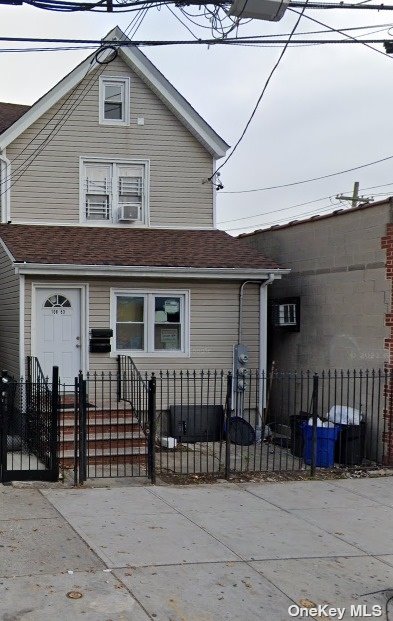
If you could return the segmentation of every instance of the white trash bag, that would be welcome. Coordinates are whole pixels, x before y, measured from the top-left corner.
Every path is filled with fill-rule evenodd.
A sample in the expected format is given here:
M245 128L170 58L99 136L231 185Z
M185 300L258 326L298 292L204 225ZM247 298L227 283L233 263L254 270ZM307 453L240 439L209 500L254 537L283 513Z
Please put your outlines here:
M319 418L317 418L317 427L332 428L335 426L333 422L325 421L323 421ZM308 425L311 426L313 425L313 419L311 416L308 421Z
M348 406L333 405L330 410L326 417L330 422L338 424L347 425L359 425L362 419L362 415L360 411L356 409L352 408Z

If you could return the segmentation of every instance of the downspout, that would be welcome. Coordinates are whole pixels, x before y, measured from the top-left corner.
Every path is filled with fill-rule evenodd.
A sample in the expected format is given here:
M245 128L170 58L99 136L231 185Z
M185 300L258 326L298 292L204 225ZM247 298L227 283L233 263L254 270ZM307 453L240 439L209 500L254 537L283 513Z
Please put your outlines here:
M0 154L0 202L1 222L5 223L9 221L10 211L10 196L9 192L10 186L11 162L6 156L4 149L3 153L5 154ZM3 171L4 173L4 182L3 179Z
M268 307L267 300L267 287L273 282L275 278L274 274L269 274L268 278L260 285L259 325L259 404L258 402L259 410L260 426L262 426L262 414L266 405L267 373L266 362L267 364L267 311Z
M261 289L272 283L275 278L274 274L269 274L268 278L265 281L251 280L244 281L241 285L239 289L239 310L238 333L238 343L240 344L242 341L242 330L243 310L243 306L244 288L246 285L251 283L256 284L260 284Z
M238 343L241 344L242 340L242 330L243 310L243 304L244 288L247 284L252 283L256 284L260 283L260 281L250 280L245 280L241 285L239 289L239 311L238 318L239 316L238 323Z

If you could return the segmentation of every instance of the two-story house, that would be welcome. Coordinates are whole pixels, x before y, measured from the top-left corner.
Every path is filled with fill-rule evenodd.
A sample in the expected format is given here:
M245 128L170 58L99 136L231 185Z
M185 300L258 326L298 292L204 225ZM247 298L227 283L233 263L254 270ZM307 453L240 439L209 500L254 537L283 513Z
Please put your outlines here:
M26 356L37 356L45 374L50 374L52 365L59 365L62 382L72 384L77 371L116 370L116 355L129 354L140 369L232 368L233 345L238 342L240 317L242 339L249 348L251 367L265 368L267 284L285 272L273 261L215 227L215 186L210 180L218 159L223 157L229 147L137 47L105 48L113 40L125 37L117 27L106 38L103 51L91 55L32 106L0 103L1 222L0 229L0 365L15 376L24 376ZM113 329L110 352L90 352L90 335L93 328Z

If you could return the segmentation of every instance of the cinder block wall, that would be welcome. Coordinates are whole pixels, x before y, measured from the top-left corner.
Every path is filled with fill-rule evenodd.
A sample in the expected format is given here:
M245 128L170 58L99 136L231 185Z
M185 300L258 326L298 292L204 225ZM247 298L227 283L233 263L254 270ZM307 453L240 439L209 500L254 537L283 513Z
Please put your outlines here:
M393 465L393 303L392 292L393 270L393 199L373 205L310 221L255 233L242 239L278 262L281 266L292 270L291 274L269 287L270 298L301 296L301 324L299 333L292 333L272 328L269 333L269 358L282 370L310 370L314 372L329 369L388 369L392 375L381 387L380 411L371 420L370 458L383 457L385 464Z
M387 203L354 210L349 210L333 216L279 228L258 232L242 239L278 262L281 266L292 270L291 274L269 287L269 296L273 298L301 296L301 325L299 334L277 329L270 331L269 360L275 360L278 367L285 370L302 370L383 368L389 353L385 346L390 330L386 325L386 314L390 312L391 302L391 285L386 273L386 252L381 243L382 238L386 235L388 224L392 222L393 204Z

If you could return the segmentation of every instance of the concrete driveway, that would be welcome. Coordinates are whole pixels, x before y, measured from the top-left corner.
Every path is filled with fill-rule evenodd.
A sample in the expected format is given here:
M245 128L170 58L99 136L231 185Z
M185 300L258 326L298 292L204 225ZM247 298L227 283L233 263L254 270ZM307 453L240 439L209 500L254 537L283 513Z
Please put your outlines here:
M0 511L0 537L12 538L14 549L7 551L0 566L1 586L6 596L0 599L0 619L38 621L55 618L61 621L85 619L97 621L121 620L192 621L287 621L292 618L347 619L377 618L393 621L393 557L393 478L270 484L222 484L193 486L122 487L36 491L7 489ZM66 595L75 591L83 596L72 600ZM17 502L9 501L13 494Z

